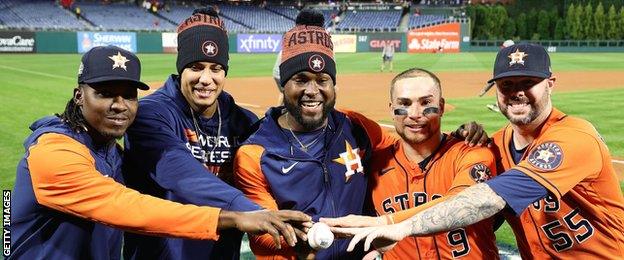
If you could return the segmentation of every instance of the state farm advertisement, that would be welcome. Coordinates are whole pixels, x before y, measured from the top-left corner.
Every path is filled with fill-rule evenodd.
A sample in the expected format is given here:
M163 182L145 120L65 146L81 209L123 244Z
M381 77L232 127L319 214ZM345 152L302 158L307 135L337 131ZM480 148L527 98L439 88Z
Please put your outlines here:
M445 24L437 25L424 28L415 29L408 32L407 38L408 44L408 53L421 53L444 52L456 53L459 52L460 40L460 23L449 23Z

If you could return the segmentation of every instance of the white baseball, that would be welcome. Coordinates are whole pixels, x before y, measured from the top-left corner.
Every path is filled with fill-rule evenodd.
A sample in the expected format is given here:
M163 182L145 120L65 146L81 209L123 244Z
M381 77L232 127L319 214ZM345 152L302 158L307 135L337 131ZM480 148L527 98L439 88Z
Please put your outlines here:
M324 223L317 222L310 228L307 234L308 240L310 247L316 250L323 249L330 247L334 239L334 235L331 231L329 226Z

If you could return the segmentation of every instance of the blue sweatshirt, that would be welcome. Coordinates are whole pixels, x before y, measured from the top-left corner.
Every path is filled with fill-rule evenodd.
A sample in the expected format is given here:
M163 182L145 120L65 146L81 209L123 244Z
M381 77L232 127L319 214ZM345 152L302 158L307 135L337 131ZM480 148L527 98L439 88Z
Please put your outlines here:
M31 124L30 129L34 132L24 141L25 154L18 164L12 199L11 254L7 259L120 259L122 231L96 222L61 212L47 207L40 204L35 195L28 162L29 148L37 144L39 137L50 132L65 135L79 142L88 148L98 172L118 182L122 183L121 166L121 149L114 143L103 146L94 145L89 135L84 132L78 133L72 130L57 117L45 117ZM65 196L60 191L56 196ZM69 162L58 162L67 164Z
M383 131L378 124L357 113L349 111L340 112L333 110L328 117L328 125L323 135L315 145L322 146L322 156L318 158L302 150L298 142L293 142L289 137L290 133L279 126L278 119L283 113L283 106L269 110L260 122L257 131L248 138L237 154L236 163L236 183L245 193L266 208L299 210L311 216L315 222L321 217L338 217L354 214L360 215L365 214L365 200L367 196L367 178L365 172L372 152L391 144L393 139L390 135ZM346 249L350 239L336 239L328 249L317 251L316 259L362 259L361 249L348 254ZM277 251L271 242L268 246L262 238L252 237L250 242L255 254L262 256L273 256L292 257L295 253L288 247Z
M246 198L243 193L223 181L231 178L233 156L247 130L257 121L257 116L235 104L233 98L224 91L218 98L219 110L210 118L205 118L195 113L191 114L191 109L181 92L179 76L173 74L159 90L139 101L139 108L135 121L128 130L125 140L125 150L123 175L127 185L141 192L180 203L210 206L232 211L249 211L262 209ZM153 237L129 233L124 234L124 259L239 259L242 233L236 230L222 231L217 242L170 238Z

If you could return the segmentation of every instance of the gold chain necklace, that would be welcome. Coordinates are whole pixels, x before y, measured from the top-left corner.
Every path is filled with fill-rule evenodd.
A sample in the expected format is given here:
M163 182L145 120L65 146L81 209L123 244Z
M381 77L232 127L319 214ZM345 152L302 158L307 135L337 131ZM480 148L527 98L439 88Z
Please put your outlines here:
M289 131L295 139L300 145L303 151L307 152L309 147L316 143L318 141L325 131L327 125L323 128L321 132L313 141L306 145L302 143L293 131L289 121L288 118L284 118L286 119L286 123Z

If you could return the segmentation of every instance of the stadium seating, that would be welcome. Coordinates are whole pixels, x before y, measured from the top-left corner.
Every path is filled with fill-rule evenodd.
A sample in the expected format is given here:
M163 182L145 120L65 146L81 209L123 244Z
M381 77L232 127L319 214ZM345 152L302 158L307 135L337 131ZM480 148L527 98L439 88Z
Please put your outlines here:
M172 5L154 14L134 4L122 3L102 4L98 1L78 1L74 3L82 9L82 15L86 21L76 19L72 11L66 10L49 0L0 0L0 28L59 30L82 30L161 31L174 31L179 23L188 17L197 6ZM235 33L282 33L292 28L299 10L293 6L271 5L264 6L219 4L215 5L225 23L227 31ZM325 27L330 27L333 16L340 14L342 19L334 29L339 32L372 31L397 31L402 17L402 10L347 10L341 13L336 7L326 6L321 6L319 11L325 16ZM438 24L446 21L447 15L433 14L413 15L410 11L407 25L409 29Z
M178 24L191 15L195 7L184 6L178 5L180 6L172 6L169 11L162 11L158 13L168 19L173 23ZM225 26L228 32L236 32L234 33L243 32L249 30L249 28L233 21L225 17L220 17L225 21Z
M409 22L408 27L411 28L417 28L425 26L437 24L442 22L446 19L442 16L436 15L411 15L409 18Z
M11 28L43 29L46 30L81 30L88 27L68 11L57 5L52 1L31 1L9 0L0 0L0 22L4 27Z
M266 9L291 19L295 20L299 12L294 6L266 6Z
M239 6L229 5L217 5L220 11L220 15L233 21L241 24L249 28L248 31L253 32L285 32L294 26L294 21L288 18L257 6L249 6L243 5Z
M135 5L118 3L104 5L95 3L79 3L84 17L96 25L99 29L106 30L145 30L168 31L175 30L176 26L169 22L148 12L148 11Z
M384 31L395 31L399 24L401 17L402 11L398 10L391 10L387 11L347 11L342 22L338 23L337 29L361 30Z

